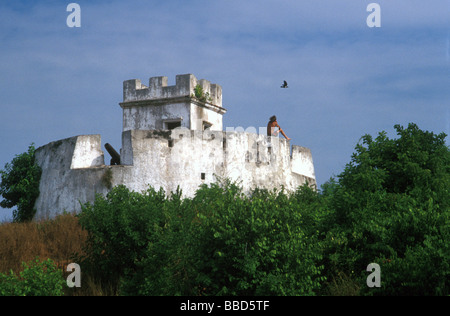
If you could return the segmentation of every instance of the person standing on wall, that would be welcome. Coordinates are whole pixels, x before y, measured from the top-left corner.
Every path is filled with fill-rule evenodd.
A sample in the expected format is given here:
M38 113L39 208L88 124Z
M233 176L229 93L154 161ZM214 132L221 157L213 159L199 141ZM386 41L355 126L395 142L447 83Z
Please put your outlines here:
M268 122L267 129L267 136L276 136L280 133L288 140L292 139L288 137L287 136L281 128L277 122L277 119L275 115L274 114L271 118L270 116L270 121ZM275 130L275 128L278 128L278 130Z

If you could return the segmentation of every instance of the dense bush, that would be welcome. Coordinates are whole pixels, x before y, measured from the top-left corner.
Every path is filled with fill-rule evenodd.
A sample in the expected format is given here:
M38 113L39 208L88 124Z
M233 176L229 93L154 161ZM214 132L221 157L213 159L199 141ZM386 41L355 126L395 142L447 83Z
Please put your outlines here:
M338 184L334 184L328 205L331 212L325 224L328 247L325 251L327 272L335 274L339 271L345 271L358 281L363 293L368 294L397 295L441 295L449 293L450 257L448 242L450 238L449 216L450 194L450 153L445 144L445 134L437 135L419 130L416 125L410 124L406 130L397 125L398 139L388 139L383 131L374 141L370 135L363 136L362 143L358 144L351 161L340 175ZM367 274L364 268L371 262L379 263L382 273L382 287L378 289L368 288L365 284Z
M172 193L168 199L164 192L150 189L142 194L132 192L122 186L116 187L105 197L98 196L94 204L85 204L79 221L89 233L86 264L90 265L97 275L114 280L123 295L303 295L326 294L401 295L449 295L450 251L448 242L450 238L449 217L450 157L444 134L437 135L419 130L413 123L406 129L396 125L399 139L389 139L383 131L375 140L369 135L363 136L350 162L336 180L332 179L323 185L320 193L305 185L292 194L257 189L249 196L244 195L238 185L225 181L201 186L193 199L181 199L181 192ZM367 273L366 268L369 263L378 263L381 269L381 288L369 288L366 284Z
M147 246L159 241L158 234L165 224L163 207L167 200L164 192L151 189L142 194L130 191L122 185L112 189L106 197L98 195L93 204L88 203L83 206L79 219L80 225L89 232L85 250L85 256L79 259L83 262L83 271L91 272L101 279L111 282L117 286L119 281L126 273L135 269L136 262L142 259Z
M182 279L190 285L177 294L205 295L312 295L319 286L321 267L317 264L321 258L320 248L315 235L308 235L303 229L302 209L299 204L295 204L283 192L258 195L248 198L242 195L240 188L234 184L227 183L223 185L213 184L209 187L204 186L198 190L194 199L185 201L184 211L190 212L190 223L184 223L184 227L176 232L179 236L174 244L178 255L172 258L179 262L169 275L176 275L183 270ZM151 276L143 288L148 288L153 282ZM152 262L144 261L147 267L151 266ZM148 258L154 257L149 253ZM179 242L184 238L184 242Z
M52 260L48 259L41 262L37 257L35 260L27 263L23 263L24 270L17 275L12 271L8 274L4 274L0 273L0 296L60 296L64 294L63 287L64 289L65 283L62 271L56 267Z
M105 278L121 282L121 293L132 295L312 295L320 286L322 266L317 264L322 258L316 232L312 234L304 229L305 221L309 220L309 214L305 214L296 196L291 198L282 192L265 194L256 193L250 198L244 196L238 186L228 183L200 187L194 199L181 200L179 192L166 199L163 191L149 190L143 194L132 192L122 186L114 188L106 198L98 196L95 203L85 205L80 217L80 222L89 232L86 262Z

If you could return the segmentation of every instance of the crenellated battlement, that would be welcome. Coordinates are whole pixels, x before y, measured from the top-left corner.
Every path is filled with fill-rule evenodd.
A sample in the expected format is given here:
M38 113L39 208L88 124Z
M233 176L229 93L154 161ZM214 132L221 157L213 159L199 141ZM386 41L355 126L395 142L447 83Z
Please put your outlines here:
M207 80L203 79L198 80L193 74L176 75L176 84L168 87L168 78L164 76L149 78L149 86L143 85L140 79L135 79L124 81L123 86L123 102L132 102L148 100L154 100L174 98L185 97L191 97L194 93L194 89L198 83L202 87L205 94L208 94L210 99L207 102L216 106L222 107L222 89L220 85L212 84Z

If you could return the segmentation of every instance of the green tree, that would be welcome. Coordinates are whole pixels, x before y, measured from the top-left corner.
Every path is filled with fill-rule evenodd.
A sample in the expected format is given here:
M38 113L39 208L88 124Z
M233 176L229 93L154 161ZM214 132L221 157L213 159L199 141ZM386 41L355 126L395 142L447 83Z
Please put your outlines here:
M242 194L242 188L228 181L201 186L193 199L186 199L165 209L166 223L162 228L157 242L149 243L144 257L137 262L138 270L124 282L123 293L145 295L314 295L320 287L322 266L317 263L322 259L320 244L317 239L316 231L308 229L311 218L302 201L315 200L314 193L298 191L296 195L290 196L283 192L269 192L265 190L258 190L248 197Z
M13 211L13 220L16 222L23 222L32 220L35 213L34 205L36 200L39 195L39 183L41 175L41 169L35 162L35 149L32 143L26 152L16 156L11 163L7 163L4 170L0 170L1 179L0 188L0 194L4 199L0 202L0 206L4 208L11 208L17 206L17 209Z
M384 190L386 193L401 194L406 194L413 197L421 204L431 199L444 210L450 206L449 192L450 182L450 155L449 150L445 143L446 134L442 133L437 135L432 132L420 130L416 124L410 123L406 129L399 125L394 125L400 138L390 139L386 136L386 132L381 132L375 140L369 135L365 135L361 138L361 142L357 145L351 161L340 176L340 183L346 188L360 193Z
M84 250L86 255L80 259L85 272L89 272L97 278L110 284L114 287L118 287L120 279L128 274L132 275L136 269L136 263L141 260L148 245L159 242L159 232L165 223L163 207L167 202L165 193L162 189L157 191L150 187L146 192L140 193L131 191L123 185L119 185L111 190L106 197L98 195L93 203L86 203L82 208L82 212L78 215L80 224L88 233L88 238Z
M390 140L383 131L374 139L369 134L362 137L350 162L339 176L339 184L333 187L329 206L332 211L326 225L328 248L326 252L328 271L335 273L342 271L354 278L359 279L362 292L367 294L440 295L449 292L450 254L448 250L448 241L450 237L449 219L450 157L449 149L445 144L445 135L420 130L416 125L411 123L405 128L395 125L399 138ZM380 289L370 289L365 285L366 267L371 261L380 264L382 271L382 282L384 286Z

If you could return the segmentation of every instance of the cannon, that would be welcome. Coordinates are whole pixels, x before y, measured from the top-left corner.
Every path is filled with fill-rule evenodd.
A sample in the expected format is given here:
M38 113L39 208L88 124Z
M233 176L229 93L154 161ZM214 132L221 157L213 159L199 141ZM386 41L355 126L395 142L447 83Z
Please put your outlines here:
M106 149L111 156L112 157L110 163L110 165L120 165L120 156L114 148L108 143L106 143L105 146Z

